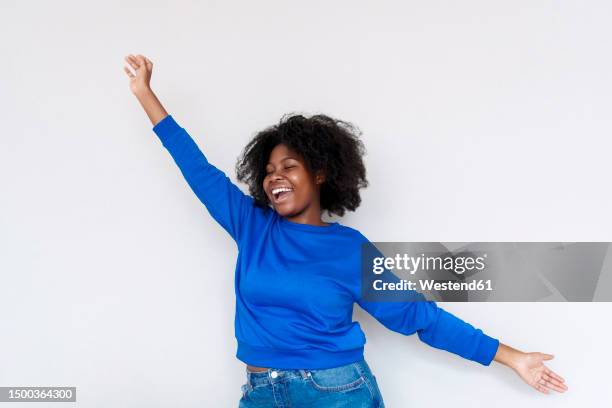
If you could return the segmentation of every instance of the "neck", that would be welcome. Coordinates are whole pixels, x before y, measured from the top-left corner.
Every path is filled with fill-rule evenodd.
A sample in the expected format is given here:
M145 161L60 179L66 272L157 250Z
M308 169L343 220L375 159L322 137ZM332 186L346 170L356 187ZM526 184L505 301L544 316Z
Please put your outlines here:
M327 223L326 223L321 220L305 221L304 219L297 217L286 217L286 219L292 222L303 224L318 226L328 226L331 224Z
M290 216L284 217L289 221L301 224L306 224L318 226L328 226L329 224L322 221L321 218L321 210L317 208L315 209L308 208L300 213Z

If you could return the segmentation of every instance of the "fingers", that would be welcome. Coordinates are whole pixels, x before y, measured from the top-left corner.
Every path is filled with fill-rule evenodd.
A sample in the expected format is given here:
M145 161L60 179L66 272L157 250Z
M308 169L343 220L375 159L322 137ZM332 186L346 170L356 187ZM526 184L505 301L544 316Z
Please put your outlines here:
M124 66L124 70L130 78L135 78L134 74L131 72L127 66Z
M540 378L535 381L532 385L535 389L545 394L549 394L549 390L553 390L561 393L565 392L568 388L563 382L556 379L544 372L540 375Z
M542 387L546 392L544 393L548 394L550 392L547 390L554 390L558 392L565 392L565 389L561 387L555 385L547 381L543 378L539 379L536 384L538 386L537 390L542 391Z
M130 55L125 57L125 61L135 70L137 70L140 66L139 62L137 61L133 55Z
M152 71L153 64L149 59L140 54L135 56L131 54L125 57L125 61L136 71L141 67L145 67L148 71Z
M545 367L545 373L552 377L561 382L562 382L566 381L560 376L551 370L549 368Z
M147 65L146 60L144 56L139 54L139 55L136 56L136 58L138 62L141 66L145 66Z
M561 382L557 380L546 374L542 374L542 378L546 383L542 385L544 385L549 388L559 392L564 392L567 390L567 386Z
M545 394L549 394L548 388L547 388L543 385L538 382L537 382L533 385L535 389Z

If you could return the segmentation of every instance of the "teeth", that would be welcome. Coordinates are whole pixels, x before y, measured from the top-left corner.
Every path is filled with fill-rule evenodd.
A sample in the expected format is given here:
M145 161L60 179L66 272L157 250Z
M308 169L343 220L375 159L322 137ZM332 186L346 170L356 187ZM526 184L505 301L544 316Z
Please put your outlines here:
M272 190L272 193L275 195L279 194L281 192L287 192L292 191L292 189L284 187L279 187L281 188L276 188Z

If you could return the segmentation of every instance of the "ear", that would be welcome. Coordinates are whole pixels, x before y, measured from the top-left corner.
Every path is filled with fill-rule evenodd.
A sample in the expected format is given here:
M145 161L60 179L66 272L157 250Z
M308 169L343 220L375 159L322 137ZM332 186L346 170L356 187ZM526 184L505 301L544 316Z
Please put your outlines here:
M319 170L316 175L315 178L315 183L317 184L321 184L326 180L324 172L321 170Z

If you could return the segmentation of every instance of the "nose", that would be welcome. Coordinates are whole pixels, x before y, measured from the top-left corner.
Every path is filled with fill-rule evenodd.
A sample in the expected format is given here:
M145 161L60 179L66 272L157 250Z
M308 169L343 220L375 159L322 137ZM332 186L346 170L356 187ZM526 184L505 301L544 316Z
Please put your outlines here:
M275 170L274 172L268 175L268 178L267 185L270 190L273 184L281 179L281 176L275 173L277 172Z

